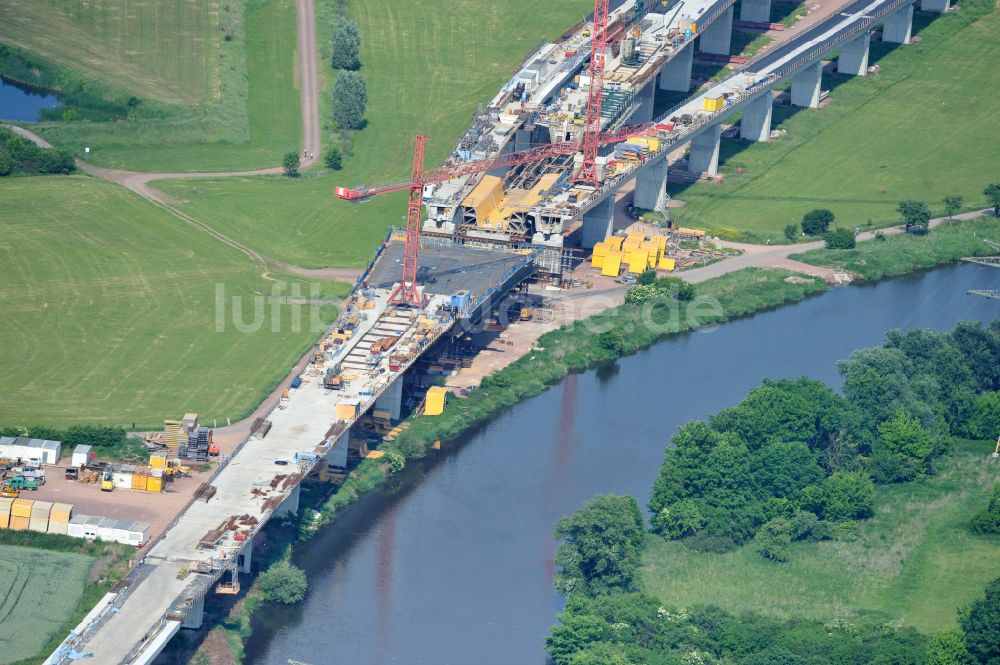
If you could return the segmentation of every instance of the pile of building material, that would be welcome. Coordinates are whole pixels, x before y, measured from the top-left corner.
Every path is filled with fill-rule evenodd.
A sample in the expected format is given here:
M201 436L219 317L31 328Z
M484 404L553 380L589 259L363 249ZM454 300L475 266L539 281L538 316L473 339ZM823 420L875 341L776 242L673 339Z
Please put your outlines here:
M162 440L157 437L146 437L147 449L156 449L162 441L162 446L172 455L182 459L201 461L207 461L213 447L212 442L212 431L208 427L199 425L197 413L188 413L180 420L165 420Z

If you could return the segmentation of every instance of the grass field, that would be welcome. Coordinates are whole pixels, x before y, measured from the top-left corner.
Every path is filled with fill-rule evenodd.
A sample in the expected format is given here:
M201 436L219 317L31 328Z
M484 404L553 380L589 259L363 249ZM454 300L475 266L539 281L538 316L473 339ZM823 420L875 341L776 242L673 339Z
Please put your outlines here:
M0 662L8 663L35 656L72 617L82 595L95 559L87 555L4 545L0 545Z
M244 255L121 188L86 176L17 178L0 183L0 295L0 381L5 390L0 406L0 424L9 425L94 423L156 425L187 410L201 413L205 422L244 415L275 385L319 334L310 321L314 308L320 324L332 321L336 307L329 305L313 308L273 304L266 299L276 284L289 294L292 282L280 275L266 275ZM343 297L347 285L322 282L319 295ZM241 299L239 327L232 312L235 296ZM304 296L310 293L308 285L298 284ZM296 325L292 309L302 318Z
M932 20L928 14L916 13L915 26L923 40L916 44L890 49L890 45L872 42L872 61L880 65L881 72L866 77L824 76L824 89L832 88L830 105L816 111L774 107L774 126L789 133L770 144L751 144L733 139L723 139L722 156L723 185L701 183L690 186L671 186L672 194L687 203L673 212L683 225L709 228L733 238L750 231L758 241L781 241L784 225L797 222L810 209L821 207L833 210L842 226L897 223L895 207L901 198L924 199L934 210L941 210L944 195L963 194L968 205L986 205L981 192L987 183L1000 180L1000 133L995 130L1000 118L1000 108L991 92L1000 84L1000 45L994 37L1000 27L1000 11L982 15L992 3L988 0L972 0L963 4L961 13L951 13Z
M873 240L860 243L852 250L815 249L791 257L809 264L832 267L858 275L868 280L876 280L912 272L916 268L930 268L936 265L952 261L959 257L976 255L983 256L996 254L983 240L988 239L1000 242L1000 220L985 216L978 219L944 224L933 229L925 236L905 234L887 236L884 241Z
M672 606L714 604L734 612L753 611L785 618L797 617L900 622L928 633L956 623L956 609L981 594L986 583L997 576L1000 538L971 536L966 530L968 519L985 505L988 488L1000 479L1000 466L987 460L992 447L984 443L962 443L958 451L943 461L939 474L923 482L878 488L876 517L861 524L854 537L835 541L793 544L789 563L777 564L764 560L748 546L722 555L700 553L658 538L650 542L642 573L644 588Z
M102 61L103 50L94 51L95 66L108 74L95 73L114 87L109 91L121 99L133 95L153 99L168 99L169 104L142 105L137 117L124 122L44 122L37 129L52 142L82 155L84 146L92 148L87 160L103 166L146 171L200 171L249 169L277 165L285 152L298 150L302 138L298 87L294 80L296 49L295 0L255 0L245 3L234 0L145 0L141 8L125 11L106 6L102 12L56 12L32 17L34 31L74 30L74 23L64 25L57 20L67 13L85 28L92 15L102 16L123 37L104 36L114 44L125 41L133 58L120 66L112 48ZM154 95L162 83L157 79L135 83L128 76L133 62L141 64L146 59L162 60L180 67L176 73L189 95L172 94L170 85L162 84L166 92ZM69 86L88 84L73 70L72 43L65 48L69 55L43 41L36 50L30 43L21 45L53 64L49 79L70 81ZM211 38L169 39L170 30L184 31L175 21L195 14L211 21ZM196 57L210 70L209 91L199 99L191 93L199 68L186 63ZM0 42L20 43L6 35L0 26ZM23 3L10 2L12 14ZM86 74L92 73L85 66L79 67ZM158 15L162 20L148 24Z
M135 95L170 103L192 105L210 101L216 97L219 83L218 50L222 37L219 18L219 0L105 0L96 3L85 0L3 0L0 4L0 41L35 53L59 65L71 68L129 90Z
M366 261L389 225L398 224L405 213L405 194L386 195L360 205L336 200L332 193L335 184L376 183L408 176L415 132L429 135L427 166L439 165L467 125L477 104L488 102L517 65L544 38L555 38L589 10L586 0L555 0L540 11L530 0L509 0L486 4L473 0L402 3L388 0L349 1L349 14L359 22L362 39L362 71L368 83L368 128L354 134L353 151L341 172L291 181L275 178L161 183L161 189L187 202L181 207L190 214L276 258L305 266L357 266ZM333 16L333 0L320 0L318 42L327 42L323 17ZM332 79L326 57L318 69ZM320 112L328 116L326 102Z

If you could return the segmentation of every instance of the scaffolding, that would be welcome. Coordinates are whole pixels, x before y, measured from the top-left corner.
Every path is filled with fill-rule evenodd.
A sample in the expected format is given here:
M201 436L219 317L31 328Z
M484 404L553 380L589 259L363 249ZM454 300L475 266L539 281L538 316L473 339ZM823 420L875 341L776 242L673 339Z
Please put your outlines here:
M961 260L968 262L990 267L1000 268L1000 255L988 257L965 257ZM985 290L975 289L968 291L968 295L975 295L985 297L991 299L996 299L1000 300L1000 290ZM984 242L1000 254L1000 243L984 239Z

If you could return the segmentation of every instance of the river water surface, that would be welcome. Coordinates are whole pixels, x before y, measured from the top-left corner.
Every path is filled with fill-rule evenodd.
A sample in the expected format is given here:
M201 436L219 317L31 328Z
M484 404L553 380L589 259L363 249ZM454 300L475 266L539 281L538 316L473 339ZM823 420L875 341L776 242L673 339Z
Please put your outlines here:
M395 488L365 498L299 552L296 563L306 569L311 587L300 606L262 610L247 650L247 662L256 665L287 665L290 659L310 664L544 665L544 639L563 601L552 589L555 523L598 493L629 493L645 504L669 438L683 424L739 402L761 379L809 376L840 387L835 362L859 348L879 344L890 328L928 327L946 330L962 319L988 322L1000 314L998 303L965 294L971 288L1000 288L1000 271L965 264L870 286L841 287L805 302L729 323L714 330L669 339L615 364L572 377L510 411L403 474Z

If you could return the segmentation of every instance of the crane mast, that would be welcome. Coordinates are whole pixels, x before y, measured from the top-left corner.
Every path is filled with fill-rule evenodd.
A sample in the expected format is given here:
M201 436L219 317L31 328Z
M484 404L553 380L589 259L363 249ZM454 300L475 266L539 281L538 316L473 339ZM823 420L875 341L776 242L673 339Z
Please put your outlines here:
M576 176L577 181L589 182L598 185L599 181L596 162L600 146L601 124L601 110L603 98L604 71L606 58L609 0L595 0L592 36L592 49L590 67L590 84L588 94L588 101L583 138L583 163Z

